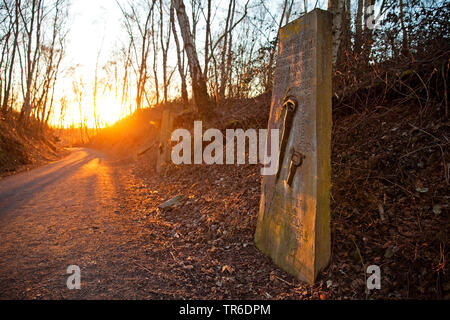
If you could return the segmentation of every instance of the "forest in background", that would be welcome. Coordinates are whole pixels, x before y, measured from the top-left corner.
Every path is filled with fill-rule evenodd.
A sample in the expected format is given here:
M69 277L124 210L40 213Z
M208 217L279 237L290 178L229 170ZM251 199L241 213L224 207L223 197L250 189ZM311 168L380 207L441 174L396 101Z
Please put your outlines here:
M333 12L333 109L335 113L356 114L394 103L398 105L418 105L423 120L430 114L448 120L449 25L450 5L447 1L411 0L370 0L304 1L286 0L275 2L255 0L214 3L210 0L160 0L114 1L122 16L119 23L123 32L113 51L106 54L107 62L101 62L99 51L91 79L84 79L77 71L80 66L68 64L64 61L70 34L69 15L72 3L66 0L3 0L0 4L0 95L1 117L0 156L2 166L11 170L30 161L27 152L43 149L41 142L53 141L57 145L73 146L87 143L108 124L102 119L109 111L99 109L100 100L105 96L112 97L120 106L120 119L141 110L175 103L191 112L194 118L210 118L228 101L251 98L271 91L278 46L278 28L319 6ZM69 84L70 90L61 91L62 83Z
M446 56L448 52L449 16L449 3L445 1L415 0L366 0L306 1L284 0L276 2L254 0L214 3L210 0L171 1L163 0L115 1L122 13L121 27L124 32L116 48L108 54L108 61L102 62L98 58L90 79L78 78L77 65L63 64L70 27L67 22L71 3L66 0L3 0L0 4L0 98L3 117L16 113L21 122L27 123L30 118L37 119L41 126L67 126L66 111L70 107L78 110L77 119L72 119L68 126L80 127L83 135L83 127L100 128L105 125L98 110L98 101L101 95L112 95L121 104L121 116L126 116L137 110L176 100L187 106L193 99L198 113L208 114L220 100L253 97L271 90L278 45L277 29L316 7L330 10L334 15L333 45L334 77L334 92L340 106L345 98L362 87L381 82L400 86L409 73L420 83L421 87L411 87L409 94L419 95L422 104L430 104L432 85L447 87ZM58 81L70 81L71 92L58 93ZM427 75L417 72L422 66L430 69ZM366 107L367 103L362 100L357 103ZM377 100L384 98L374 91ZM93 108L84 107L89 103Z
M228 100L250 98L271 91L277 54L278 28L318 6L333 12L333 91L334 107L335 112L356 113L381 105L390 99L390 94L403 96L402 104L413 100L421 106L421 112L435 112L448 118L448 49L450 5L447 1L411 0L370 0L306 1L284 0L276 2L259 0L216 2L209 0L172 1L164 0L115 1L122 15L120 23L124 32L113 51L107 54L107 62L100 61L100 50L90 79L85 79L77 73L78 66L65 63L67 43L70 35L69 15L72 3L66 0L3 0L0 4L0 98L2 130L0 140L0 157L3 167L13 168L28 161L27 153L32 149L39 149L40 141L53 141L54 127L67 128L56 133L66 146L86 143L107 124L103 120L98 105L102 96L112 96L120 106L120 119L138 110L176 102L201 117L207 117ZM69 83L69 90L61 91L61 83Z

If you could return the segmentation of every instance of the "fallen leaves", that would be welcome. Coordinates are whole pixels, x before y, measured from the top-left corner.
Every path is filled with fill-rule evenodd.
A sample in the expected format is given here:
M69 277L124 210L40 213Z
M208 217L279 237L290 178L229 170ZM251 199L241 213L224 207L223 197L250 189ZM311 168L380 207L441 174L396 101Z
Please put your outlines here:
M222 274L223 273L233 274L235 271L235 270L232 266L226 265L225 264L222 268L221 272L222 270Z
M151 168L137 175L146 177L149 190L158 190L158 194L151 194L148 206L158 207L161 202L184 193L188 200L161 212L157 223L166 224L170 231L167 241L175 245L172 250L180 261L189 261L186 266L195 266L191 269L181 268L173 276L180 285L175 287L180 291L188 284L199 289L194 293L188 292L190 297L232 298L303 299L367 299L363 266L374 264L382 266L383 290L371 292L369 298L406 297L434 297L436 286L435 271L431 268L439 263L439 239L447 227L445 220L446 201L440 157L431 159L425 146L429 141L419 139L408 145L418 132L403 135L408 129L401 123L410 113L402 107L387 113L362 114L336 119L333 133L332 216L333 255L331 264L319 277L318 285L308 286L278 268L252 245L260 198L259 166L172 166L162 177L156 177ZM421 284L425 289L419 292L407 282ZM246 110L238 109L250 115L255 107L249 103ZM181 236L174 242L172 230ZM141 162L139 171L146 167ZM219 112L228 113L225 108ZM414 151L424 148L420 153ZM381 121L384 125L380 131Z

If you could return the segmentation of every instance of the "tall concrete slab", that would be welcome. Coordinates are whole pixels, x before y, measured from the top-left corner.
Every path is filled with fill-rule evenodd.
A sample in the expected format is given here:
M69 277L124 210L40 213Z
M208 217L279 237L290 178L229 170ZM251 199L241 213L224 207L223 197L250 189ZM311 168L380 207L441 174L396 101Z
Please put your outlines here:
M171 136L173 128L174 122L174 113L169 110L164 110L162 114L160 132L159 147L156 164L156 170L158 173L161 172L165 164L171 161Z
M272 102L268 129L280 129L280 138L279 169L276 175L263 177L262 195L255 239L255 243L260 250L272 258L277 265L299 279L313 284L319 272L329 264L331 247L330 232L331 144L332 118L332 55L332 17L329 12L317 9L279 29L280 39L279 54L275 71ZM267 141L271 142L270 135Z

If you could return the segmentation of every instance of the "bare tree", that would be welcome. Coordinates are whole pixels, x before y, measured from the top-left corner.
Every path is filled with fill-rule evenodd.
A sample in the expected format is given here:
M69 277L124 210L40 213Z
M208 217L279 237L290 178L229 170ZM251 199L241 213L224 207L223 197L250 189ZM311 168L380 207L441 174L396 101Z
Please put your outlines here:
M207 5L206 26L205 40L204 57L204 75L206 76L208 73L208 67L210 58L209 57L209 46L210 42L211 26L211 0L207 0Z
M35 107L40 109L41 113L40 117L42 129L46 124L47 125L49 117L53 110L53 103L55 90L55 86L59 70L64 53L64 46L66 35L67 34L63 26L66 16L64 13L65 0L56 0L54 4L54 13L52 25L52 36L49 44L41 46L42 55L45 61L45 70L43 83L42 83L40 96L36 103Z
M212 46L210 50L212 60L213 58L215 73L216 83L214 87L219 89L216 95L217 99L224 99L227 85L229 82L229 78L231 70L231 64L232 60L230 60L232 55L232 31L246 18L248 11L248 7L249 1L246 2L241 17L234 23L234 14L236 9L235 4L236 4L235 0L230 0L228 8L224 31L220 37L216 40L214 46L210 40ZM220 82L217 84L218 73L217 60L214 55L217 48L222 43L220 55Z
M345 0L329 0L328 5L328 10L333 14L332 41L332 63L335 65L337 61L343 32L342 33L343 28Z
M290 17L290 12L288 15L287 12L289 11L289 7L292 8L292 7L288 0L283 0L282 12L279 22L277 22L275 17L271 14L269 9L265 5L264 1L261 1L261 5L264 9L271 17L276 26L277 33L274 41L269 41L268 46L270 47L268 63L266 67L267 72L266 73L266 78L264 82L265 84L265 91L268 91L272 89L273 81L273 71L276 58L277 49L279 40L279 28L281 28L285 19ZM305 13L307 6L305 0Z
M37 66L39 57L41 41L42 26L44 17L44 11L43 0L31 0L31 7L20 8L19 12L23 23L25 41L24 42L24 49L25 55L23 63L23 67L25 70L25 79L22 83L22 89L24 92L24 99L21 114L21 119L27 122L31 112L32 106L31 102L32 98L32 92L35 87L35 83L33 81L35 77L36 66Z
M124 60L123 61L123 65L124 71L122 80L121 101L121 115L126 113L126 104L128 100L129 82L128 75L129 69L131 62L131 56L130 58L131 50L131 42L128 46L128 49L123 49L122 54ZM129 110L130 112L131 114L131 110Z
M129 36L130 46L133 51L136 67L135 65L136 81L136 96L135 100L137 109L141 109L143 100L146 95L146 85L148 77L147 70L147 62L152 39L151 40L152 35L149 27L154 9L156 0L151 0L151 2L146 0L144 10L145 14L142 18L137 11L142 11L130 3L129 7L129 11L122 7L118 1L116 1L123 14L126 29ZM138 31L138 37L135 36L135 27Z
M2 107L3 112L6 113L8 108L9 100L11 93L11 88L13 80L13 72L15 64L15 59L18 45L19 31L19 16L20 0L16 0L10 4L14 3L14 10L11 9L12 5L10 5L4 0L2 1L8 13L9 20L11 29L12 30L8 31L13 33L13 38L12 49L11 55L9 59L9 66L5 70L4 78L6 83L4 87ZM4 48L8 48L8 44L6 42ZM2 57L3 60L3 54Z
M227 82L226 85L228 85L228 97L232 97L232 65L233 49L232 51L233 43L233 33L231 29L230 31L228 45L227 59L226 66L226 78ZM232 13L230 21L230 24L233 25L234 21L235 10L236 2L237 1L233 0L233 4Z
M192 29L192 34L193 42L195 45L197 38L197 26L199 22L200 18L201 8L201 0L191 0L190 3L191 9Z
M371 26L369 25L370 11L370 7L374 6L375 2L375 0L364 0L364 42L363 51L364 59L368 62L371 54L373 41L372 39L373 35L373 31Z
M357 11L354 24L355 24L354 48L354 53L358 55L358 57L361 53L363 40L363 23L362 19L363 15L363 5L364 1L362 0L358 0L357 7Z
M181 33L184 43L184 49L187 55L189 64L190 73L192 81L192 89L195 105L199 113L204 116L208 116L212 110L211 102L207 92L206 81L200 66L194 40L190 30L189 22L184 5L183 0L172 0L176 11Z
M229 0L228 12L227 14L224 32L222 49L221 58L220 71L221 69L221 77L219 93L219 97L220 99L224 99L225 95L226 79L227 75L226 74L226 63L225 59L227 51L229 31L229 26L231 17L233 13L233 6L234 0Z
M99 65L99 60L101 53L101 48L100 48L97 53L96 63L95 68L93 86L93 93L92 91L93 97L92 95L93 101L93 109L94 125L96 132L98 131L100 118L99 120L98 105L98 101L99 81L99 73L98 75L99 69L98 71Z
M402 55L407 56L409 53L408 36L404 21L404 8L403 1L401 0L399 0L399 17L402 34Z
M153 47L153 67L154 85L156 93L155 97L156 99L156 105L158 105L160 101L159 85L158 74L158 54L159 50L157 42L158 35L154 33L158 32L155 28L154 13L152 13L151 34L152 43Z
M85 141L84 137L87 132L87 129L85 129L86 125L86 120L87 120L86 116L83 111L82 104L83 106L83 99L85 88L84 82L82 78L81 78L77 81L73 81L72 86L73 92L75 96L75 102L77 103L79 112L80 138L82 143L86 142Z
M68 103L69 103L67 98L68 97L64 96L60 99L60 106L59 119L58 124L59 122L59 128L63 128L64 126L65 119Z
M177 64L180 78L181 82L181 97L183 105L186 106L188 102L188 95L187 90L186 77L184 69L184 63L181 58L181 54L180 53L181 51L178 37L175 23L175 19L173 3L171 3L170 12L170 19L175 42L176 46ZM184 55L184 50L183 53Z
M168 103L168 88L170 79L169 79L167 67L168 53L171 36L171 30L172 26L170 22L168 25L168 30L166 34L164 32L164 18L163 1L161 0L159 1L160 19L160 39L161 47L163 62L163 85L164 103Z

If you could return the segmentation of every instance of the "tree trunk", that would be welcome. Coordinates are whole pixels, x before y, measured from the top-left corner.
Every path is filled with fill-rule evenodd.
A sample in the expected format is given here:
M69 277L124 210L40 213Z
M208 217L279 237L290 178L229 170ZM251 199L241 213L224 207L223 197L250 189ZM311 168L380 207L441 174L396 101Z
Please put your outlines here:
M232 56L233 52L232 51L232 40L233 42L232 31L230 27L229 36L228 50L227 57L227 63L226 74L228 85L228 97L232 97L233 94L232 89ZM237 1L233 0L233 3L232 14L230 22L230 26L233 26L234 20L235 8L236 2Z
M14 30L14 38L11 58L8 73L8 77L4 80L6 81L4 94L2 106L4 112L6 112L8 108L9 98L11 90L12 78L14 67L15 57L18 45L19 29L19 7L20 3L16 0L15 3L15 16L13 28Z
M206 27L205 46L205 54L204 71L204 75L206 78L208 74L209 56L209 44L211 25L210 26L211 20L211 0L206 0L208 1L207 6L207 10Z
M229 25L231 16L233 0L229 0L229 4L228 13L227 15L225 27L223 44L221 56L221 78L219 90L219 96L222 101L225 97L225 91L227 79L226 76L226 61L225 61L227 50L228 43Z
M403 56L407 56L409 55L408 36L404 22L403 2L402 0L399 0L399 17L401 26L402 34L402 54Z
M155 86L156 94L156 105L158 105L160 101L159 84L158 78L157 61L158 53L158 49L155 38L157 37L155 35L154 20L152 16L152 24L151 33L153 48L153 69Z
M366 63L369 63L371 52L373 41L372 36L373 38L373 31L371 27L369 26L368 21L370 17L368 13L369 11L369 7L373 6L375 2L375 0L364 0L364 42L363 53Z
M192 81L192 89L194 101L197 111L203 116L208 116L212 110L211 109L211 103L207 91L206 83L200 66L197 53L190 30L189 22L184 5L183 0L173 0L174 7L175 7L180 28L182 37L184 42L184 48L188 58L188 62Z
M175 23L174 10L173 4L172 6L171 4L170 13L170 19L172 27L172 31L174 35L175 45L176 43L177 59L177 64L180 77L181 81L181 94L182 102L184 106L187 106L188 102L188 95L187 90L186 77L184 71L184 66L180 53L181 52L180 47L178 36Z
M36 17L36 0L33 0L31 10L31 19L29 29L25 26L27 37L27 47L26 58L25 62L27 69L25 88L26 93L25 94L21 112L20 116L21 120L28 121L28 118L31 112L31 105L30 101L31 95L31 87L33 76L35 63L31 56L32 54L32 42L33 38L34 24ZM39 13L39 7L38 10ZM38 46L38 44L35 45Z
M338 52L337 63L338 66L345 63L347 54L350 52L351 48L351 13L350 0L344 0L344 6L342 9L342 29L341 40Z
M361 54L363 39L363 24L362 20L363 14L363 0L358 0L357 13L356 12L355 25L355 32L354 53L359 56Z
M171 33L171 25L169 22L167 35L164 39L164 21L163 6L163 2L164 1L160 0L160 37L160 42L162 51L163 59L163 91L164 103L168 103L168 92L169 80L167 74L167 68L168 52L170 43Z
M332 38L332 62L335 67L337 60L342 38L343 31L344 9L345 4L345 0L329 0L328 5L328 9L333 15Z

